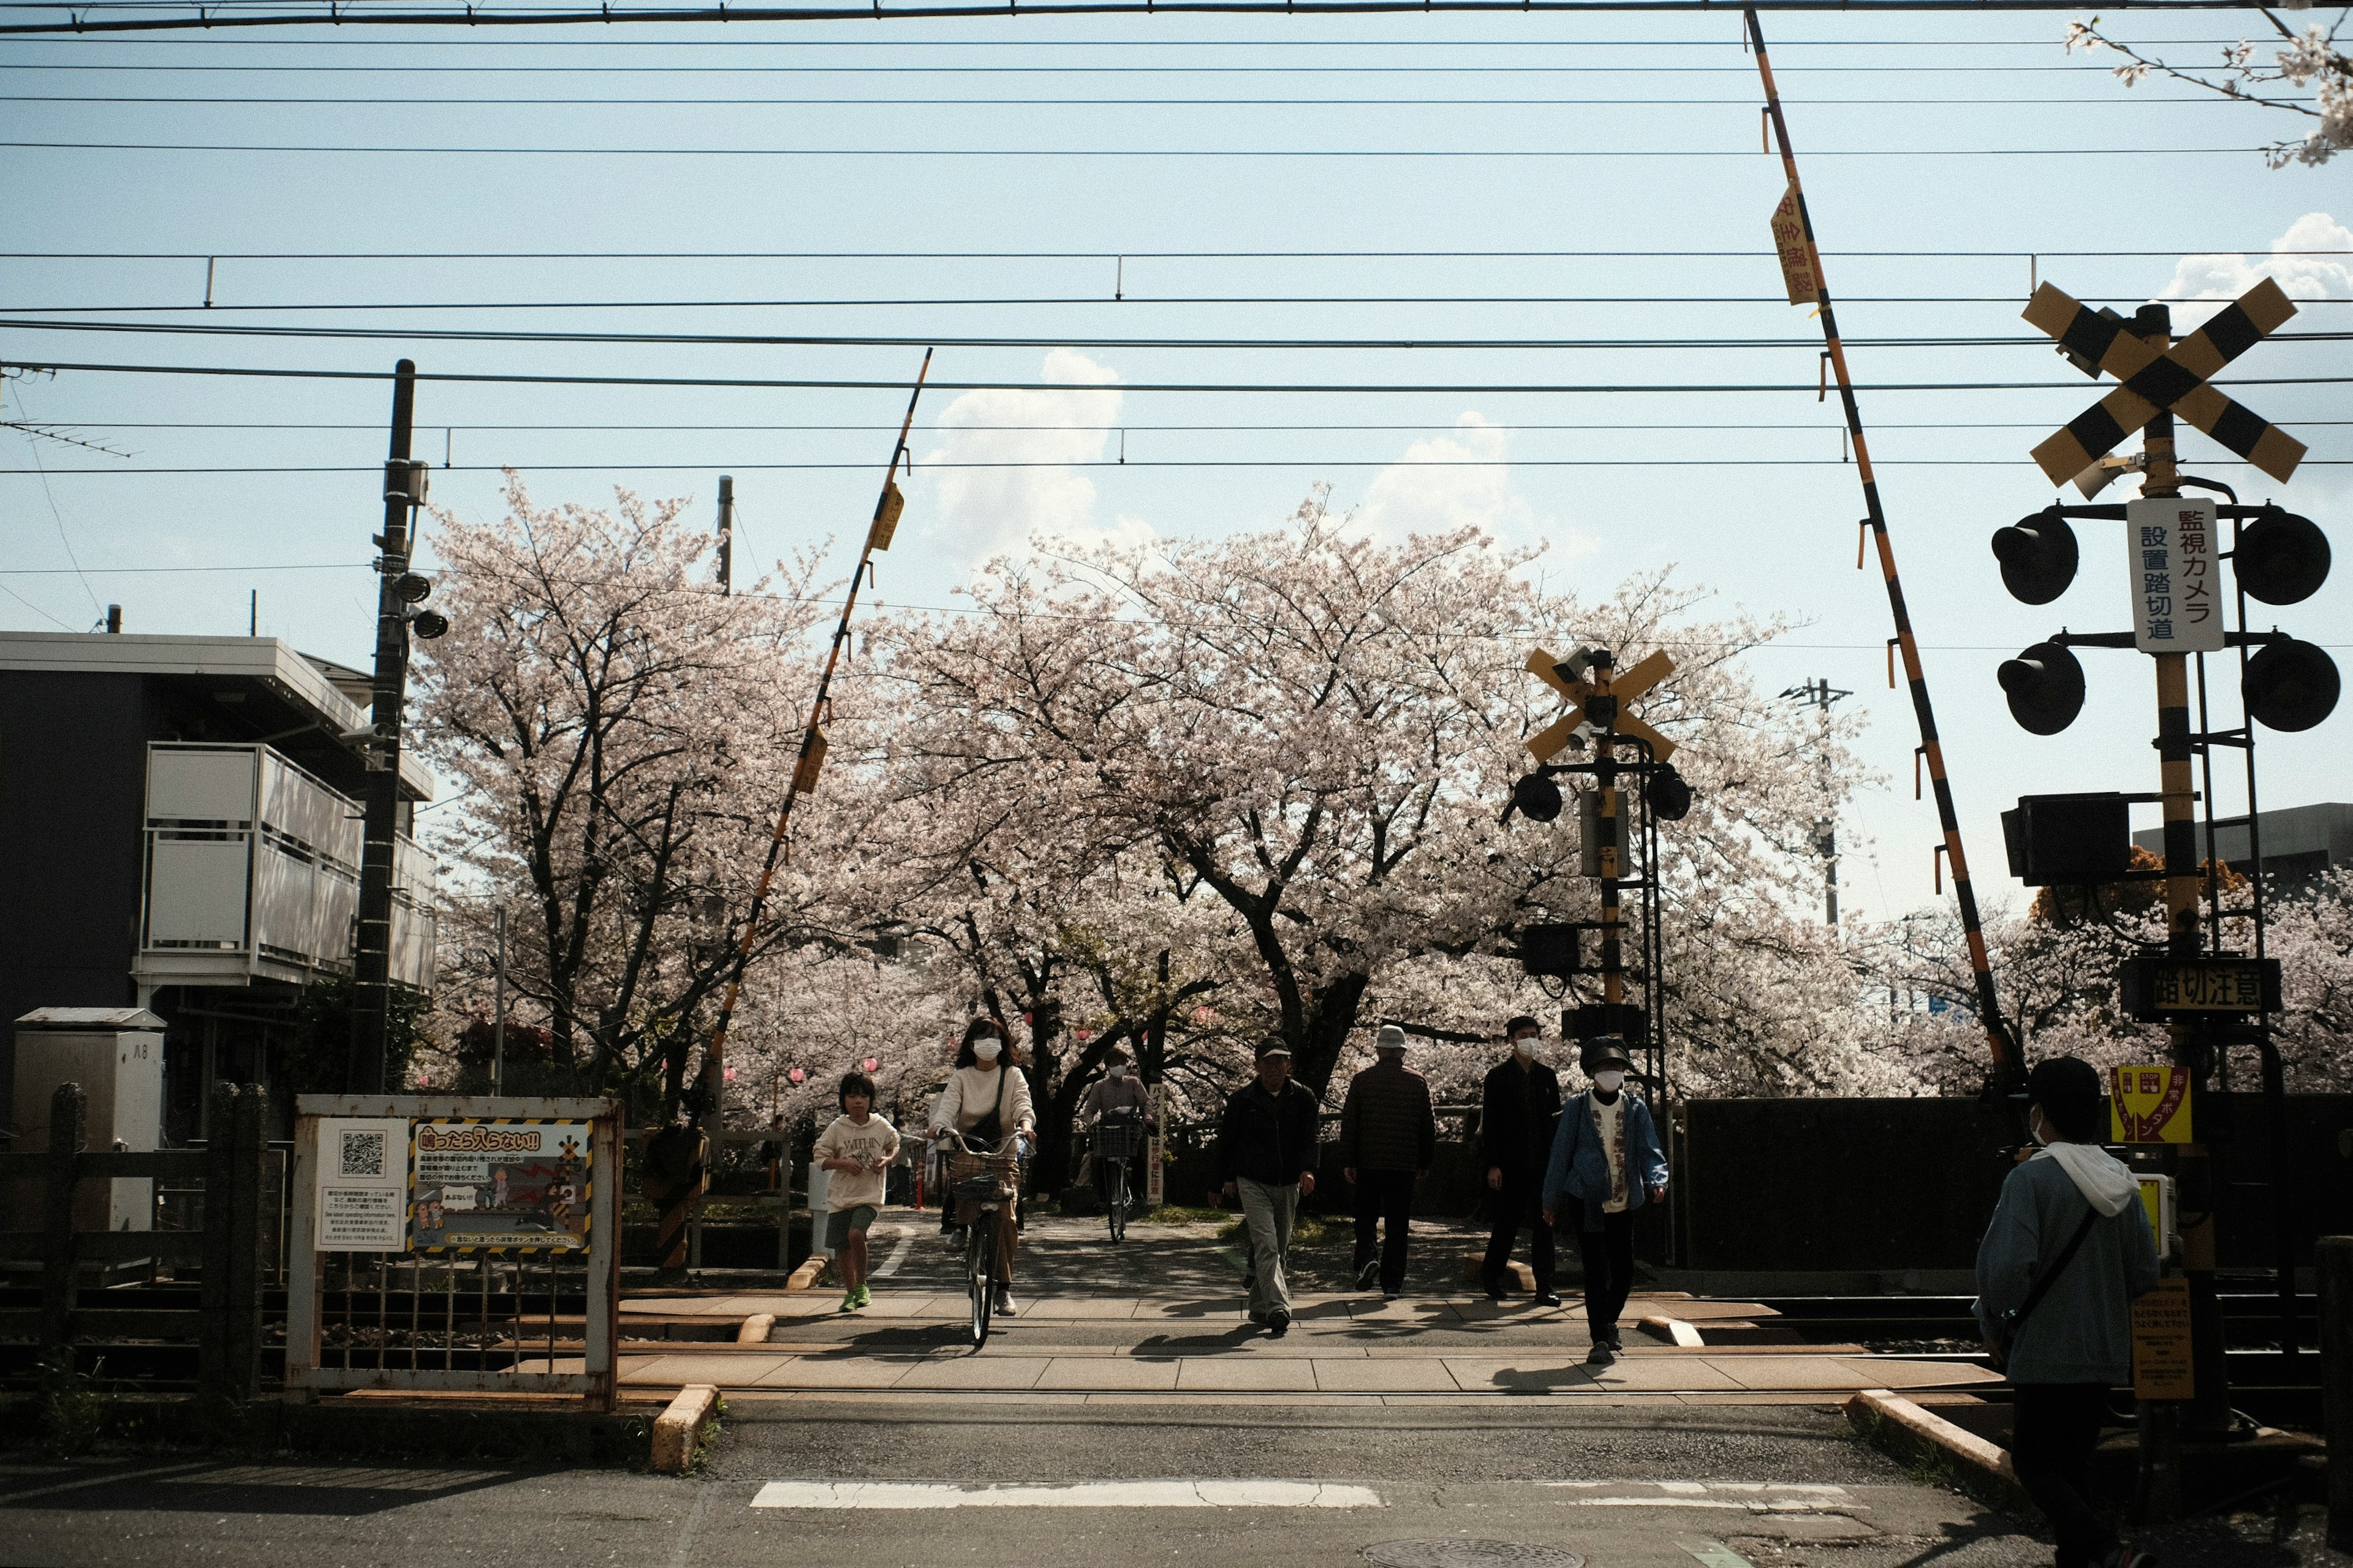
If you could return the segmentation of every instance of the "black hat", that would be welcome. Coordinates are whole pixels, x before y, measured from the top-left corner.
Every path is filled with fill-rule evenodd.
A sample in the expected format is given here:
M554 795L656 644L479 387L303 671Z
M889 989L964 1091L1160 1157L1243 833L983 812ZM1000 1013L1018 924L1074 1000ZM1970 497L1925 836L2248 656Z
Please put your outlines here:
M2099 1105L2103 1089L2100 1072L2083 1059L2070 1056L2058 1056L2037 1063L2026 1077L2027 1100L2042 1107L2062 1135L2074 1141L2085 1141L2097 1135Z
M1631 1061L1621 1037L1612 1035L1597 1036L1587 1042L1581 1054L1581 1065L1588 1074L1607 1066L1614 1065L1623 1068L1630 1068Z
M1258 1047L1255 1059L1261 1062L1275 1058L1290 1058L1293 1054L1290 1048L1281 1037L1268 1037Z

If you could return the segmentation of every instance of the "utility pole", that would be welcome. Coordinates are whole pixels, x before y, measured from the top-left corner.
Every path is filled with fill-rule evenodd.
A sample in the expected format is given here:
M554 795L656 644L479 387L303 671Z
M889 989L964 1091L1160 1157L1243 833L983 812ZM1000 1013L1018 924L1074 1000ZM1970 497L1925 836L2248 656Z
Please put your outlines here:
M378 546L379 599L373 683L372 731L367 739L360 898L354 973L352 1041L346 1078L347 1093L372 1094L385 1092L389 1033L391 937L401 740L408 643L406 604L400 590L409 570L411 510L424 500L425 466L410 460L416 366L405 358L396 365L389 451L385 472L383 532L373 541Z
M496 911L496 969L494 992L493 1055L491 1072L491 1091L494 1096L503 1092L503 1061L506 1025L507 918L505 907L501 903Z
M1838 881L1838 857L1835 817L1826 815L1815 823L1816 848L1824 864L1826 923L1834 930L1839 926ZM1786 689L1780 694L1783 699L1804 700L1819 709L1822 741L1827 743L1830 710L1835 701L1852 695L1852 691L1832 689L1825 677ZM1831 795L1827 757L1822 758L1820 769L1826 804Z
M734 522L734 500L733 476L722 475L719 479L717 533L717 579L723 595L732 593L732 539Z

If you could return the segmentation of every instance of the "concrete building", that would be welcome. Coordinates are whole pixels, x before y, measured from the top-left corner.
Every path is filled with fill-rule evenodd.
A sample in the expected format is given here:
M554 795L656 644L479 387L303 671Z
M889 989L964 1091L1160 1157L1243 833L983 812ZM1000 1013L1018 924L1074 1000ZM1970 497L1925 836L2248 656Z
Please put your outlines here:
M2264 872L2274 877L2275 890L2288 895L2308 889L2327 869L2353 862L2353 804L2327 803L2258 812L2256 821ZM2216 821L2215 846L2219 858L2242 873L2253 869L2248 818L2242 816ZM2136 846L2162 856L2162 827L2137 831L2132 837ZM2199 831L2200 856L2204 859L2204 830L2201 819Z
M212 1080L268 1082L290 1115L289 1052L300 1049L304 989L324 977L350 974L358 893L364 754L344 736L367 728L366 678L268 638L0 632L0 1026L43 1008L146 1008L164 1022L164 1131L170 1142L201 1135ZM427 990L434 965L436 864L407 836L417 804L430 798L430 773L404 758L393 932L395 980ZM14 1082L12 1037L0 1062L0 1086Z

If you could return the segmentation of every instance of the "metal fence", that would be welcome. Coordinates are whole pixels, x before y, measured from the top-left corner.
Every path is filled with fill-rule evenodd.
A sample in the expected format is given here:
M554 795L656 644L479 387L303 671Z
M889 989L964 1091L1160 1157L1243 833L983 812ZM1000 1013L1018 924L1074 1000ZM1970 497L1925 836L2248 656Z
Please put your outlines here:
M620 1214L620 1105L609 1100L421 1096L301 1096L297 1103L285 1384L291 1398L358 1389L580 1394L593 1408L610 1410L615 1395Z

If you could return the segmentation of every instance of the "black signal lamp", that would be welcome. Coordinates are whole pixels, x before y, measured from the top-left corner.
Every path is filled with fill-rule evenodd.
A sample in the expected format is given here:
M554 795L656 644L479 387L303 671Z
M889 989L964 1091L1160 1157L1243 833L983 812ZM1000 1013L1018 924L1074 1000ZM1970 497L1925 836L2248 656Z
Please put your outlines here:
M2335 709L2340 694L2340 678L2334 662L2324 650L2311 643L2290 639L2267 644L2249 660L2242 681L2242 696L2250 716L2272 730L2292 732L2308 730L2324 721Z
M433 585L428 578L410 571L396 577L392 585L395 597L404 604L412 605L421 603L432 595Z
M2015 809L2000 814L2010 874L2028 886L2087 886L2122 881L2129 867L2131 850L2127 801L2120 793L2107 792L2021 797Z
M445 635L450 627L447 618L437 612L426 610L413 612L407 619L415 636L427 640L436 639Z
M1694 803L1693 790L1687 781L1672 766L1662 766L1651 775L1644 788L1650 807L1654 816L1662 820L1678 821L1687 816Z
M1999 667L1998 679L2006 694L2013 719L2030 733L2053 735L2066 729L2079 714L2085 698L2085 680L2080 663L2067 647L2048 642L2033 645Z
M1531 975L1565 978L1580 972L1582 967L1578 928L1564 922L1529 925L1521 931L1521 948L1525 972Z
M1995 531L1990 545L2000 563L2004 584L2012 596L2030 605L2046 604L2059 597L2071 584L2079 565L2079 549L2073 531L2063 516L2054 509L2023 518L2019 523Z
M2324 584L2331 565L2331 550L2324 531L2309 519L2272 507L2242 531L2232 555L2238 584L2251 596L2268 605L2291 605L2307 598Z
M1563 810L1564 801L1560 789L1551 778L1539 772L1523 775L1513 785L1513 800L1518 810L1535 822L1549 822L1557 818Z

